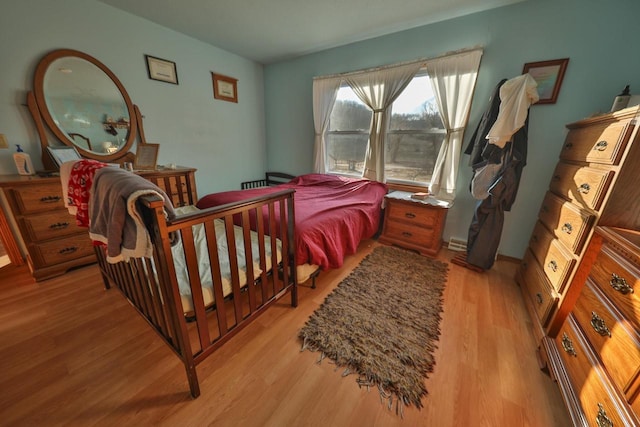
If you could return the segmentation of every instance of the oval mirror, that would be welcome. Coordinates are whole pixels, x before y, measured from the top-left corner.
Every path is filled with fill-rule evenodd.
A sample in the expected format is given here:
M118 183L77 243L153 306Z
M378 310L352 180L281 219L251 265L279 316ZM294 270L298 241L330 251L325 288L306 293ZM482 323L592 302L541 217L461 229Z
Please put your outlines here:
M102 63L89 55L71 49L60 49L47 54L37 66L34 81L34 94L41 114L48 126L60 141L67 145L74 146L83 157L104 161L112 161L120 158L127 154L136 137L136 121L134 107L124 87L115 75Z

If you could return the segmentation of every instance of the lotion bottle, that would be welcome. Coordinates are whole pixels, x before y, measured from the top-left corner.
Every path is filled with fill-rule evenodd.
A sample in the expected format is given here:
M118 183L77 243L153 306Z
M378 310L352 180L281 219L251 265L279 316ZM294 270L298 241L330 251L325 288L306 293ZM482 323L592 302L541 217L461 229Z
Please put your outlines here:
M31 160L29 154L23 151L19 144L15 146L17 147L17 152L13 154L14 159L19 175L35 175L35 170Z
M613 112L623 109L627 107L630 99L631 98L629 85L626 85L622 92L617 96L615 97L614 102L610 111Z

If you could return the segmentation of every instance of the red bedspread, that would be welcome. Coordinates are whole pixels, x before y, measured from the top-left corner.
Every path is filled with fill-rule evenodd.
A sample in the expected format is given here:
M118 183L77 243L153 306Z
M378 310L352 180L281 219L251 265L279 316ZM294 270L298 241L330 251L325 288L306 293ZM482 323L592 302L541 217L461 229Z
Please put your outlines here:
M296 189L294 197L297 257L297 264L316 264L325 269L341 267L345 256L355 253L361 240L372 237L377 232L381 216L381 203L388 189L385 184L373 181L320 174L310 174L297 177L287 183L276 186L216 193L205 196L199 200L196 206L202 209L221 205L259 196L284 189Z

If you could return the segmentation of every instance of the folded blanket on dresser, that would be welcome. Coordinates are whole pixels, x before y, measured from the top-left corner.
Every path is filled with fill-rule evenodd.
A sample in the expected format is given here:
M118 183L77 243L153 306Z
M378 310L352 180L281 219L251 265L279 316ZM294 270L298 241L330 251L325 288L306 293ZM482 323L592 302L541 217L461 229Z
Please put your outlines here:
M114 263L140 257L151 257L153 249L149 235L142 218L136 205L139 198L146 195L156 195L164 199L165 213L169 219L175 218L175 213L168 196L160 188L143 178L130 172L116 168L103 168L95 172L89 205L89 212L90 222L89 233L92 240L107 244L107 262Z

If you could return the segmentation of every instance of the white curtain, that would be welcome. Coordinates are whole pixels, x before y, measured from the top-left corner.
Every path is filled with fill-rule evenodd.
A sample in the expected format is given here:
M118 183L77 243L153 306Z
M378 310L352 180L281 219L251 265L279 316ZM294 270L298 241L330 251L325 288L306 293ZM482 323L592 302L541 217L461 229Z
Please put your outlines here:
M482 50L474 50L454 55L435 59L426 62L426 67L434 92L442 120L447 132L436 161L429 191L437 197L451 200L455 197L456 183L464 129L467 123L475 84L482 54Z
M335 102L342 79L340 76L335 78L315 79L313 82L313 114L315 133L314 148L314 171L317 173L326 173L326 159L325 140L324 135L329 123L330 115Z
M416 62L407 64L380 69L374 72L358 73L345 76L345 80L357 95L373 112L370 135L366 153L363 177L373 180L384 182L384 142L385 134L388 124L388 110L392 103L410 82L420 68L422 63Z

